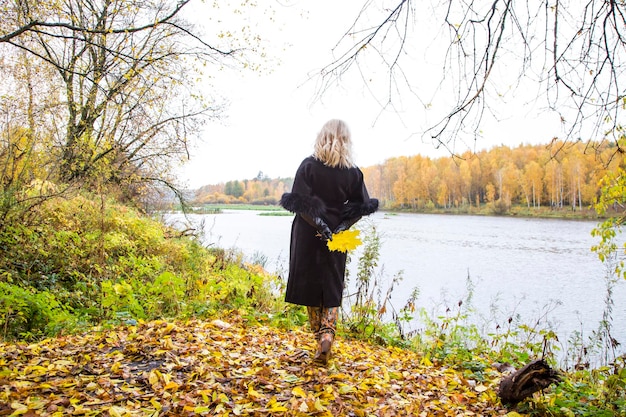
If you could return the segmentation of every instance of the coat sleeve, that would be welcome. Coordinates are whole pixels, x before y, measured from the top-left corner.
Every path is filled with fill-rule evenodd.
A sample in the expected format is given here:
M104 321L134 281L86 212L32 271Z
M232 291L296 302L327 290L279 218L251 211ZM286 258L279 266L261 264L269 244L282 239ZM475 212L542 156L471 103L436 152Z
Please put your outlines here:
M314 218L323 218L326 211L326 206L323 200L313 194L310 179L310 165L303 161L295 174L293 186L291 192L283 194L279 202L281 206L292 213L301 214Z
M370 198L364 180L362 172L358 169L359 177L359 183L356 189L355 195L347 201L342 212L342 217L344 220L357 219L357 221L360 217L370 215L378 210L379 203L378 199Z

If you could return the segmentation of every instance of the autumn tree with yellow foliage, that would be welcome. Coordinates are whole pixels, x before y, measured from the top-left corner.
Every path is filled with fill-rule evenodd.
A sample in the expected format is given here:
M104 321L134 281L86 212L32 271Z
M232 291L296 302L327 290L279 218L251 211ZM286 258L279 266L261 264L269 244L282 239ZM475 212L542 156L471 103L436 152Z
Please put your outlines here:
M625 157L615 157L615 146L606 144L590 151L588 145L580 142L571 144L555 141L548 145L522 145L516 148L502 146L475 153L467 152L457 157L447 157L432 159L418 155L392 158L379 165L363 168L369 191L380 198L384 207L390 209L428 210L435 209L453 209L463 212L477 211L479 207L487 205L496 213L506 212L514 206L522 206L537 212L541 209L566 209L578 211L591 208L601 191L599 182L607 173L626 166Z

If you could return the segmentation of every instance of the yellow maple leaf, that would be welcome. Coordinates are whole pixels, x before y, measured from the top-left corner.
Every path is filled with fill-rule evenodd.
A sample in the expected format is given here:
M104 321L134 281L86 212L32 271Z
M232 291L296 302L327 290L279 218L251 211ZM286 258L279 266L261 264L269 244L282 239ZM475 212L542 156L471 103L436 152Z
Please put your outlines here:
M298 387L296 387L292 390L292 394L295 396L303 398L306 398L307 396L305 392L302 388Z
M170 389L175 391L179 388L179 384L173 381L170 381L162 388L167 391L168 390Z
M357 230L346 230L332 235L332 240L327 241L327 246L329 250L334 251L346 252L353 250L357 247L363 243L358 237L361 231Z
M154 370L150 371L148 379L151 386L153 387L158 386L159 382L160 382L160 378L159 378L161 374L158 370Z
M258 392L259 391L254 390L254 388L252 384L251 383L248 387L248 394L250 397L257 398L263 398L263 395Z

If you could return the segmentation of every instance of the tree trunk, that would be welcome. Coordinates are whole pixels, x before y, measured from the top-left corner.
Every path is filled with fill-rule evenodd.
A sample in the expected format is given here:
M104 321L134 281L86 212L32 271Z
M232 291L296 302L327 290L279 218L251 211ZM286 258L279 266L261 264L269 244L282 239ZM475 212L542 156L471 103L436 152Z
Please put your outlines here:
M553 383L557 383L561 381L562 377L560 373L550 368L548 364L543 359L539 359L532 362L503 379L500 384L498 394L503 404L508 404L515 405L536 392L546 388Z

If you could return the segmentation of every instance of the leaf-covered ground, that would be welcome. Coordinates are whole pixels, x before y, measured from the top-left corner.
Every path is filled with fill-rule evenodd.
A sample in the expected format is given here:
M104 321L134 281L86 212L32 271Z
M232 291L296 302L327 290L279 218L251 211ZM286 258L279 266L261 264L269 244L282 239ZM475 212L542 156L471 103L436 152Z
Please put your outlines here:
M488 383L468 380L455 370L436 367L415 353L393 348L383 348L360 342L338 339L335 345L333 358L326 368L311 362L315 347L308 332L288 331L268 327L243 325L234 320L232 324L217 320L212 321L167 322L159 321L140 324L136 326L89 332L83 335L50 339L34 344L0 344L0 415L24 415L184 416L188 415L295 416L457 416L500 415L508 413L498 402L495 393L500 376L495 370L486 372Z

